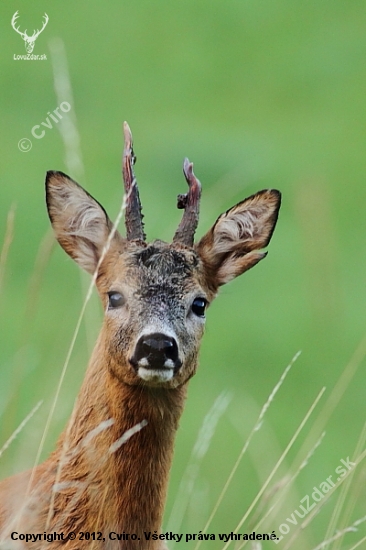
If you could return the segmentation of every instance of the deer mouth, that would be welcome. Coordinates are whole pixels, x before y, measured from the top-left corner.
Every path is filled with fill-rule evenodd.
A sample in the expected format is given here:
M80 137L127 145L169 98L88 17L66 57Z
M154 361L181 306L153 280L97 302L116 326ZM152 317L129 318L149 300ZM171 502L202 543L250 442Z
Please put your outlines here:
M178 372L182 364L182 362L178 359L174 362L170 359L165 360L164 364L151 358L143 357L137 362L132 359L130 362L132 365L137 375L143 380L147 382L162 383L170 381Z
M175 369L173 368L166 367L158 369L152 368L138 367L137 372L138 376L143 380L147 382L157 382L161 383L170 381L174 377Z

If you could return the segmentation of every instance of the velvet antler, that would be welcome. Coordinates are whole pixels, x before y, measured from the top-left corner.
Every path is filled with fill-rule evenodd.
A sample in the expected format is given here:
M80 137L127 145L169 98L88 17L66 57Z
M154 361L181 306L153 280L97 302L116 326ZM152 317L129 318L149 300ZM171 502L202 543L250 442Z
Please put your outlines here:
M133 150L133 144L131 131L127 122L124 122L124 144L123 165L122 169L126 199L125 220L127 240L136 240L145 241L146 237L144 230L143 218L137 183L133 170L133 166L136 160Z
M199 205L201 194L201 185L199 181L196 177L193 171L193 164L186 158L183 165L183 172L189 187L188 193L183 195L178 195L177 208L185 210L181 221L172 241L175 242L179 242L188 246L193 246L194 240L194 234L198 224L199 212Z

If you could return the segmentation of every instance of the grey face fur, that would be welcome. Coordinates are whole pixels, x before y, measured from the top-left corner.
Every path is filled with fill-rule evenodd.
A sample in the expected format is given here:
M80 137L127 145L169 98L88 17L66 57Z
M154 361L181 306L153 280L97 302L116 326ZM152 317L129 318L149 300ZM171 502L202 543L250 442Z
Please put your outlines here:
M204 327L205 319L204 315L197 315L192 309L192 305L197 298L209 302L210 292L199 282L204 280L202 262L195 251L177 245L173 246L161 241L155 241L148 245L133 245L123 252L114 261L108 253L104 261L109 267L111 260L115 262L113 271L116 275L113 281L109 279L106 287L104 277L99 277L98 288L106 303L106 315L105 319L110 337L110 354L113 359L113 373L128 383L145 383L152 385L168 384L173 387L191 377L196 369L198 348ZM161 364L153 365L149 359L149 354L138 354L139 342L155 334L164 335L173 342L177 352L175 360L162 356ZM106 297L114 291L122 296L121 306L114 308L110 307ZM101 274L106 268L102 263Z

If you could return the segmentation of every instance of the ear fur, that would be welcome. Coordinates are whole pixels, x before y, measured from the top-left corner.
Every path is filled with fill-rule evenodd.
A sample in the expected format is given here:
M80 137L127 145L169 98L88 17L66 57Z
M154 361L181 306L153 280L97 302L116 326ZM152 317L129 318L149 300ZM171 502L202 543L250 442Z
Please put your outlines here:
M96 268L104 246L112 227L112 223L109 219L103 207L79 185L65 174L61 172L49 171L46 176L46 199L48 212L57 240L66 252L86 271L93 274Z
M206 266L213 287L217 287L230 281L255 265L266 256L265 252L259 251L269 244L277 221L281 200L281 193L276 190L263 190L249 197L230 209L219 217L214 225L195 247Z

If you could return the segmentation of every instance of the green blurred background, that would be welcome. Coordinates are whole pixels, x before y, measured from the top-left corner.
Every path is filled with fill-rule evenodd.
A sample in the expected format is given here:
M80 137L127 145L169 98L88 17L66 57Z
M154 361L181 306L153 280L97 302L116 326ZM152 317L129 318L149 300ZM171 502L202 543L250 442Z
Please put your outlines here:
M1 44L1 115L0 250L4 243L9 210L16 205L12 243L0 266L0 448L40 399L44 403L0 459L1 477L32 466L89 282L60 248L51 245L43 182L46 169L70 171L59 126L46 130L43 139L35 140L30 131L61 103L55 92L51 52L56 37L64 42L73 94L72 108L63 118L77 122L83 165L69 173L103 204L113 219L118 212L122 194L120 171L123 119L132 127L138 161L136 166L148 237L170 240L182 214L175 207L176 197L186 186L181 170L183 158L189 156L204 187L198 236L204 234L220 213L260 188L280 188L284 201L267 260L225 288L209 312L199 372L190 385L189 398L178 435L165 518L167 526L172 510L185 509L181 524L178 511L169 526L184 532L197 532L203 528L261 408L296 351L302 351L252 442L208 531L212 533L232 532L262 486L323 385L328 389L270 484L270 489L294 471L326 426L326 436L287 494L273 490L282 502L264 526L271 533L298 507L300 500L333 473L340 461L364 450L364 441L359 439L365 420L365 343L359 350L349 382L340 383L344 394L330 401L328 416L320 413L366 332L366 217L364 213L366 161L366 6L364 1L316 0L254 0L151 2L56 2L16 0L0 4ZM96 297L92 297L77 340L42 455L48 456L71 411L102 316ZM311 550L327 536L342 485L290 548ZM229 392L230 402L219 420L205 457L190 458L204 418L221 392ZM360 463L335 526L342 529L366 513L361 486L366 475ZM34 54L47 54L47 61L14 60L13 55L25 54L24 44L9 23L18 9L20 30L39 28L45 11L49 17L48 25L36 41ZM362 524L358 533L351 533L328 548L352 548L366 533ZM17 143L23 138L31 139L33 148L21 153ZM260 499L259 518L271 502L269 494ZM256 523L254 513L239 532L251 530ZM285 548L296 529L294 525L278 547ZM198 475L189 477L188 465L200 466ZM206 548L222 548L223 542L203 543Z

